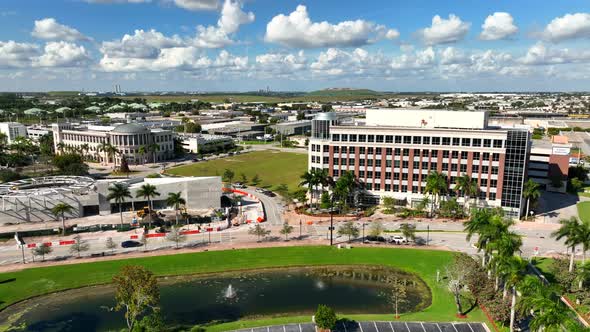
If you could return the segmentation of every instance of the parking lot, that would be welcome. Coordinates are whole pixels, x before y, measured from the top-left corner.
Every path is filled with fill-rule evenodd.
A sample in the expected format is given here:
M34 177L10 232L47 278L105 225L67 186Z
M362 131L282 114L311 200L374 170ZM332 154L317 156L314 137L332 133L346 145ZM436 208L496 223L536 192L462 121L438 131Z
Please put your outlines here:
M340 332L487 332L490 330L481 323L447 323L411 322L367 321L369 322L356 322L338 323L337 327L335 331ZM315 326L311 323L303 323L301 324L295 324L279 325L247 329L235 330L238 332L315 332Z

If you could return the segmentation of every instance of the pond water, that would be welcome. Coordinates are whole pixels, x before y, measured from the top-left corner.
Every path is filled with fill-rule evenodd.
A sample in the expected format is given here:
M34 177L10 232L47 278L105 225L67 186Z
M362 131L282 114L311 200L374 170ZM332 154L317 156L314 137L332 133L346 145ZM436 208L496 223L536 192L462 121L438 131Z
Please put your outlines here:
M419 277L405 272L378 267L362 267L330 266L332 267L293 268L218 274L201 277L179 277L162 279L160 283L162 316L167 325L189 326L214 321L231 321L249 317L303 314L313 314L318 304L327 304L338 312L351 314L368 313L380 314L393 312L390 300L391 291L384 280L396 278L407 282L407 301L400 306L400 312L419 311L431 304L431 294L429 288ZM123 313L109 310L115 305L113 287L106 285L61 292L29 300L10 307L0 313L0 322L12 321L13 331L102 331L117 330L125 326Z

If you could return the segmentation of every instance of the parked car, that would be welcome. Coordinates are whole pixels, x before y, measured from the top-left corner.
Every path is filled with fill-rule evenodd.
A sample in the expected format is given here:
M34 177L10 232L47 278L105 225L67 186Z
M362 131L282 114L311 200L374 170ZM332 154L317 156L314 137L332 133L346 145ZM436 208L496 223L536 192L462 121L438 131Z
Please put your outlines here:
M259 193L264 193L266 190L262 188L256 188L255 191Z
M274 197L277 195L271 191L267 190L266 190L262 193L265 194L265 195L270 197Z
M121 247L124 248L130 248L142 246L142 243L141 243L137 241L129 240L121 242Z
M399 244L403 244L407 243L407 239L403 236L399 235L393 235L395 236L390 236L389 241L391 243Z
M233 184L233 187L239 189L244 189L248 187L244 184L240 182L237 182Z

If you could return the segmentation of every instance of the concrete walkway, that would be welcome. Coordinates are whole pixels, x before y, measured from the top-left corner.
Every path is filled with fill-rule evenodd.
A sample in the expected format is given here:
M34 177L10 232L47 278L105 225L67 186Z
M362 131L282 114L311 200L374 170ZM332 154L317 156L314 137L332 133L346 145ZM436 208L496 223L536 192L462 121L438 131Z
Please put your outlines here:
M352 321L344 323L340 322L334 331L341 332L485 332L490 331L484 323L441 323L419 322L378 321L372 321L356 322ZM302 323L300 324L295 324L279 325L236 330L238 332L316 332L314 323Z

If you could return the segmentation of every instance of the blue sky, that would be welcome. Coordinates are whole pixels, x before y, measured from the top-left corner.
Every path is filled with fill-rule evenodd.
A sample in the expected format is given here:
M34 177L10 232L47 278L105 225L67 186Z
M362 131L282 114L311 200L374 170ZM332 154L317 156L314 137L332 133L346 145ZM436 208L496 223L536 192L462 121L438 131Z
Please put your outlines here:
M269 87L273 90L311 90L332 87L360 87L388 91L587 91L590 81L590 4L587 0L573 1L400 1L388 0L344 1L326 0L306 1L276 0L3 0L0 4L0 91L94 90L109 91L115 83L128 91L248 91Z

